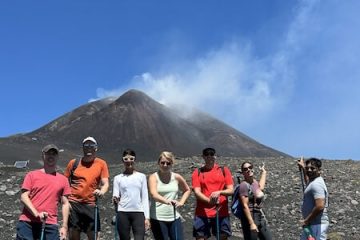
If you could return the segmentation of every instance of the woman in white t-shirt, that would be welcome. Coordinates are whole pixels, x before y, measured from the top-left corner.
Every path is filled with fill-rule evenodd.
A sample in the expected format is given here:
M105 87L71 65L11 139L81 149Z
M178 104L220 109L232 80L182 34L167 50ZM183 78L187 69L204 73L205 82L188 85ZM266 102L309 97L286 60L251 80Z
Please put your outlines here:
M184 239L182 225L180 215L176 209L183 206L190 195L191 191L185 180L180 174L172 172L171 169L175 159L173 153L165 151L161 153L158 159L159 170L151 175L149 178L149 189L151 197L150 215L151 227L155 240L180 240ZM182 193L182 194L179 200L178 196L179 189Z
M113 186L113 201L117 206L117 229L119 234L120 240L130 240L130 231L133 231L134 240L144 240L145 232L150 226L149 217L149 206L147 182L146 175L135 170L134 166L136 155L134 151L130 149L128 149L123 152L123 158L122 158L125 169L123 173L115 176Z

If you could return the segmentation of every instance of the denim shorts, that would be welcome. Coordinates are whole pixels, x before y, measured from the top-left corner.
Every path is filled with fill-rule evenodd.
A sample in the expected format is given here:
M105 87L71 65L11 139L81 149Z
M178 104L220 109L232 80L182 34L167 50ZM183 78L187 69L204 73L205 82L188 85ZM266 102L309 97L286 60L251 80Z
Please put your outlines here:
M16 240L29 240L40 239L42 231L42 223L35 223L23 221L19 221L16 226L17 231ZM44 239L49 240L59 240L59 232L58 225L54 224L46 224L44 230Z
M195 215L193 226L193 237L198 238L203 237L210 238L212 232L212 235L216 236L217 234L217 226L216 219L215 217L211 218L196 216ZM230 236L232 235L230 222L228 215L227 217L219 217L219 234L222 236Z

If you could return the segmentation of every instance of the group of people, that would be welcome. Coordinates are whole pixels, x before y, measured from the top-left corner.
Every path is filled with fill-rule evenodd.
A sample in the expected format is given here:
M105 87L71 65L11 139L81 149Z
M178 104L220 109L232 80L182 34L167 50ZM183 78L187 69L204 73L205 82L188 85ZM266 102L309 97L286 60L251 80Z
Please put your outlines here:
M144 240L146 230L151 229L155 240L184 240L182 221L178 209L184 205L193 190L196 200L196 205L193 226L193 237L199 240L208 239L213 235L219 240L227 240L232 234L231 229L228 198L234 194L234 183L230 169L225 166L221 166L216 163L216 153L214 148L206 148L201 152L204 162L203 166L195 169L192 174L192 188L190 188L183 176L171 170L175 162L175 156L170 152L165 151L160 154L157 162L159 170L148 177L135 169L136 155L135 150L127 149L123 152L122 159L124 166L124 171L114 177L112 199L116 212L116 218L115 222L118 236L120 240L130 240L131 232L135 240ZM88 137L83 140L83 157L70 160L63 175L55 171L59 154L59 148L53 144L45 146L42 150L43 168L27 173L22 186L21 199L24 207L17 224L16 240L53 240L62 239L79 240L82 232L86 234L89 240L100 240L101 224L97 202L109 189L109 173L106 161L96 156L98 148L97 141L92 137ZM260 167L261 174L258 182L254 176L254 165L250 162L243 162L239 170L243 176L243 180L239 182L239 194L235 197L239 199L242 205L243 213L240 219L245 240L273 239L263 211L264 193L267 173L264 166ZM326 239L326 234L329 224L326 211L328 202L326 185L320 174L322 161L312 158L298 163L299 168L304 175L304 200L302 209L303 217L300 221L301 225L317 239ZM61 203L62 227L58 227L58 207ZM300 239L307 239L304 231Z

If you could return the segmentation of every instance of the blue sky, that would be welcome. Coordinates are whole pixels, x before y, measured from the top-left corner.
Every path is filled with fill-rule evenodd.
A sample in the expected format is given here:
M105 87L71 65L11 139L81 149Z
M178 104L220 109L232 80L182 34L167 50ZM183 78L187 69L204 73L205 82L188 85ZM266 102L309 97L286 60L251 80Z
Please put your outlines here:
M357 15L360 10L360 0L306 0L180 1L0 1L0 76L2 92L0 96L0 137L31 131L91 100L113 95L118 96L132 88L142 90L155 99L170 106L174 104L186 104L202 109L260 142L294 156L313 156L334 159L360 159L360 97L358 93L360 89L360 19Z

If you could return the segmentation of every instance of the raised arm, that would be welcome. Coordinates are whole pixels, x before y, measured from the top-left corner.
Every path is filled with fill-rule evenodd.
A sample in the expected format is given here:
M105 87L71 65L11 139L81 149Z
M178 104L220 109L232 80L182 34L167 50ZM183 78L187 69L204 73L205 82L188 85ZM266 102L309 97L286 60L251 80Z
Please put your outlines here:
M259 184L260 190L262 190L263 191L265 187L266 182L267 170L266 172L265 167L263 164L261 168L260 166L260 171L261 175L260 177Z
M301 173L305 182L306 186L309 182L309 179L306 173L305 164L303 157L301 157L297 162L299 169L300 172L301 170Z

